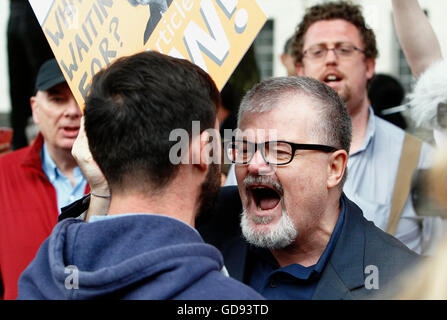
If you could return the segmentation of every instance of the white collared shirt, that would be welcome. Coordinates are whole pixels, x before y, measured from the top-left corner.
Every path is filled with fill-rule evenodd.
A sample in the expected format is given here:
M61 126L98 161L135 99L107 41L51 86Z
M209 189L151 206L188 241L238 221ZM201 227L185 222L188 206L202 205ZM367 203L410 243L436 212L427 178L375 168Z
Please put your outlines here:
M395 181L398 169L405 133L402 129L374 115L373 110L370 106L367 131L361 148L349 156L348 163L348 176L343 189L348 198L357 204L362 210L366 219L371 221L382 230L386 230L389 218ZM418 215L415 211L410 194L404 206L400 221L394 236L412 250L418 253L430 254L437 240L439 228L443 228L441 218L423 217ZM418 165L419 169L425 169L431 166L434 148L423 142Z

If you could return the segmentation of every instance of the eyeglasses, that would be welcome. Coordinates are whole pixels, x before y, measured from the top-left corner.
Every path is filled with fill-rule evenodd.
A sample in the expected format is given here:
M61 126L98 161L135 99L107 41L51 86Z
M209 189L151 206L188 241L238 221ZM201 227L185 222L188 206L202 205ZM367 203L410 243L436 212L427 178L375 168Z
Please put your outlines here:
M330 49L323 45L315 45L304 51L303 55L313 60L322 59L326 57L328 51L334 51L335 55L339 58L347 58L352 56L355 51L358 51L365 54L365 51L360 49L353 45L349 43L338 43L335 47Z
M246 164L250 162L257 150L260 150L263 158L266 163L276 165L284 165L289 163L293 160L296 150L313 150L325 152L333 152L339 149L331 146L316 144L299 144L283 141L270 141L259 143L255 143L239 140L234 141L228 141L224 143L225 152L229 160L238 164Z

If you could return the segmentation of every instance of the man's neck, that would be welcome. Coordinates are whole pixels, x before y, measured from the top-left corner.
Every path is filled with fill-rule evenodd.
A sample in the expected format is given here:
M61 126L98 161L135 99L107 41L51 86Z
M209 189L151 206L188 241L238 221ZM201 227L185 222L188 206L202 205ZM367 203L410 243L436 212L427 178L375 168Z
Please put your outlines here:
M71 153L70 149L53 148L46 143L46 147L50 156L56 165L59 170L64 176L68 178L73 186L75 185L75 180L73 171L77 164Z
M368 99L363 99L360 105L356 107L352 108L348 108L350 114L352 125L352 139L350 151L350 154L357 152L362 146L366 135L368 123L369 115L369 104Z
M134 213L149 214L159 214L180 220L193 227L195 226L195 214L196 210L195 203L192 199L195 199L172 192L167 191L162 194L152 195L141 193L130 193L125 194L121 193L112 193L112 197L108 213L110 215Z
M306 267L311 266L316 264L326 248L331 237L340 214L341 208L339 204L339 198L335 201L334 199L328 206L326 212L321 220L320 224L314 229L299 235L293 243L284 249L274 250L271 251L280 266L283 267L292 264L299 264Z

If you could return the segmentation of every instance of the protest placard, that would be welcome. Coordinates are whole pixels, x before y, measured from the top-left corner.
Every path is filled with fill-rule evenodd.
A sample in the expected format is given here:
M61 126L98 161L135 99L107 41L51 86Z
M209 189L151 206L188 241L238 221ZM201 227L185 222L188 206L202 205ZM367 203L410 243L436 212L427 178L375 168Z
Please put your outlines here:
M187 59L198 65L210 74L219 89L223 87L228 79L266 21L266 16L256 0L90 0L29 0L66 79L78 103L82 107L94 74L117 58L146 50L153 50L173 56Z

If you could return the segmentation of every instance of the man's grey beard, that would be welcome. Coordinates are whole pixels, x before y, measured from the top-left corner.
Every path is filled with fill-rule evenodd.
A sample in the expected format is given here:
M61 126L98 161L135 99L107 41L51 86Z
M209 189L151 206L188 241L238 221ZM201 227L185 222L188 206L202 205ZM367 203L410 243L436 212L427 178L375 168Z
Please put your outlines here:
M255 246L268 249L282 249L290 245L296 238L298 233L292 221L288 215L285 209L283 209L281 218L275 226L272 226L268 232L259 232L250 226L248 215L245 208L241 215L241 226L243 235L247 242ZM268 224L274 217L253 217L252 220L255 224Z

